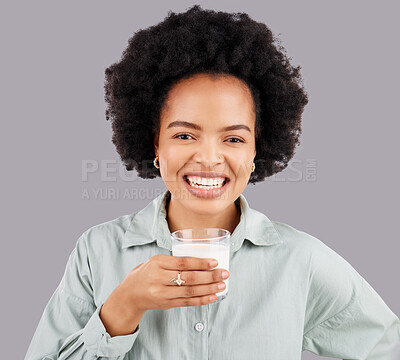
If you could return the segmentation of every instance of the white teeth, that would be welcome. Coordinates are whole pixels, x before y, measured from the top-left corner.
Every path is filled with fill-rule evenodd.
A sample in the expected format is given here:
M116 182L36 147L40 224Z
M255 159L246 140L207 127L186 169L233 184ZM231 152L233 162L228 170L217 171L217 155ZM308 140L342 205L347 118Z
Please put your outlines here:
M222 187L225 180L225 178L204 178L191 176L189 177L188 175L187 179L191 186L195 188L206 189L213 189Z
M221 187L223 183L225 180L225 178L217 177L219 178L204 178L192 176L188 176L187 178L192 185L207 186L214 186Z

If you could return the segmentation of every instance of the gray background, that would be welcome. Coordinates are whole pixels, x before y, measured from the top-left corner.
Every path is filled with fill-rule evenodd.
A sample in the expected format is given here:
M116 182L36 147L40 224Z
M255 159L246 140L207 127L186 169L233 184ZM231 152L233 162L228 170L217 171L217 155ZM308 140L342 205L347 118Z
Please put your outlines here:
M165 188L162 180L142 180L134 173L124 171L111 139L111 128L104 115L104 69L119 58L133 32L161 22L170 10L180 12L197 3L203 7L231 12L247 12L253 19L266 23L281 40L294 65L301 65L304 83L310 99L303 116L303 135L295 156L286 170L256 186L248 186L244 193L251 206L263 212L271 219L287 223L317 237L347 260L373 287L396 314L400 315L398 210L399 198L398 184L399 90L398 9L394 2L336 1L249 1L154 2L56 1L15 2L1 5L1 99L2 103L1 162L2 249L1 253L2 313L1 338L7 346L2 348L2 357L6 359L22 359L25 353L44 309L63 274L68 257L81 233L92 226L141 209ZM86 160L98 165L98 170L88 175L87 182L83 179L82 164ZM145 191L130 198L123 198L124 190ZM105 193L106 189L121 192L117 198ZM303 359L322 358L304 351ZM81 199L85 188L91 198ZM94 196L100 189L103 197Z

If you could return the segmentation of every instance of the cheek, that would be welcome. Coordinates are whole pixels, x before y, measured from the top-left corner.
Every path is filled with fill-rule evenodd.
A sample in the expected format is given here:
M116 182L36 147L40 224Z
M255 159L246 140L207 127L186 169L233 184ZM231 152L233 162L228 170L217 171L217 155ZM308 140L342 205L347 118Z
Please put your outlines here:
M242 153L242 154L237 153L235 157L233 153L227 160L230 166L236 175L237 176L247 176L249 166L251 168L252 161L252 157L250 157L250 155L246 153Z
M167 146L162 147L162 151L161 153L165 171L171 176L177 172L180 168L182 168L187 161L188 154L184 151L182 151L182 147L170 145L169 143Z

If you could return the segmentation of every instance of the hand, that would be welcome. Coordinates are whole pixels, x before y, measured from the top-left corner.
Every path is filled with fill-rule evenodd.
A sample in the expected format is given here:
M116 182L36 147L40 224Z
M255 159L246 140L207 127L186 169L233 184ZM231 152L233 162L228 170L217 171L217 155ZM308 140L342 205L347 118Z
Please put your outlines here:
M225 269L212 269L217 265L210 265L210 259L205 259L193 257L180 257L165 255L155 255L145 262L133 269L126 277L120 285L121 291L132 306L133 306L139 311L145 311L151 309L169 309L175 307L204 305L213 302L217 298L215 294L222 291L226 286L223 280L222 273ZM181 272L181 279L186 282L180 286L170 282L171 279L176 278L179 272ZM218 288L219 283L224 287Z
M137 331L138 325L145 312L150 309L169 309L174 307L195 306L209 304L217 299L216 293L221 292L225 287L224 281L230 276L227 271L227 277L222 277L223 269L213 269L217 264L210 265L210 259L205 259L193 257L180 257L165 255L155 255L129 272L123 281L114 290L103 305L99 315L108 333L112 336L126 335ZM181 279L186 282L180 286L170 282L171 279L176 278L181 271ZM217 287L223 285L222 289Z

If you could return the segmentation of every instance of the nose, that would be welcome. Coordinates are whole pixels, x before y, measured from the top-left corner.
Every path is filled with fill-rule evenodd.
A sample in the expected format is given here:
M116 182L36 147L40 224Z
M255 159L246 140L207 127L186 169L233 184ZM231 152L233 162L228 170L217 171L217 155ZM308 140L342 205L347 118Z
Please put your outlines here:
M193 155L193 160L197 162L197 163L201 163L204 167L212 167L222 163L224 158L221 148L217 141L210 139L203 139L199 145L194 156Z

